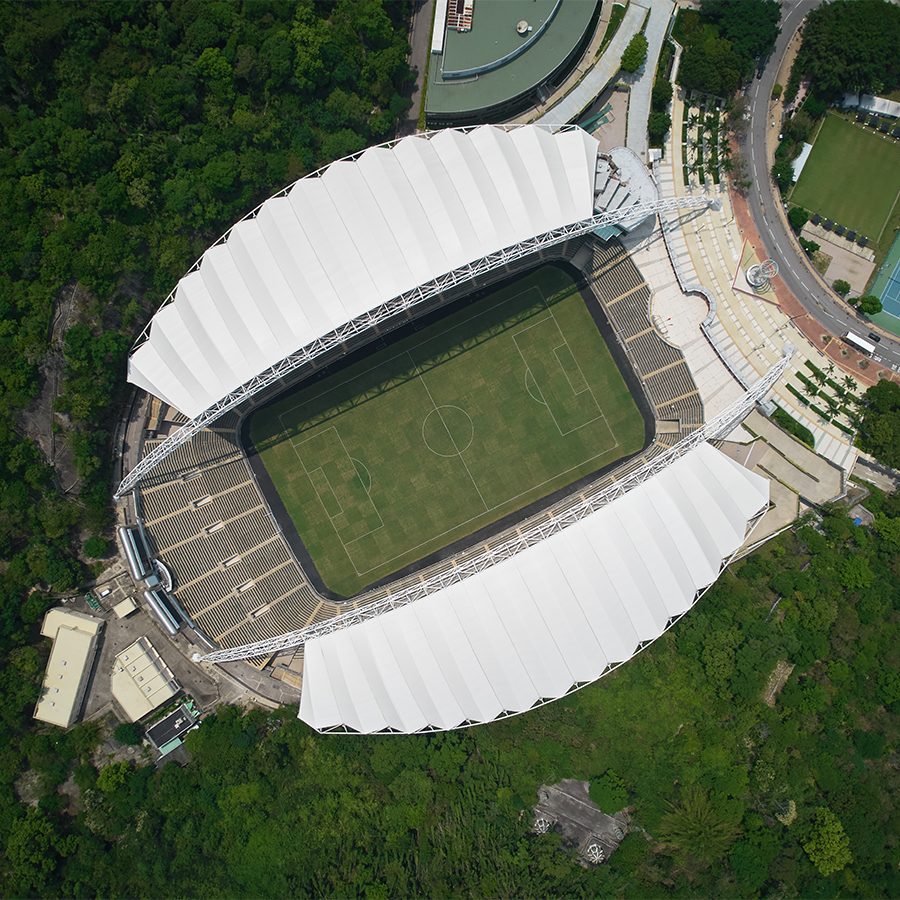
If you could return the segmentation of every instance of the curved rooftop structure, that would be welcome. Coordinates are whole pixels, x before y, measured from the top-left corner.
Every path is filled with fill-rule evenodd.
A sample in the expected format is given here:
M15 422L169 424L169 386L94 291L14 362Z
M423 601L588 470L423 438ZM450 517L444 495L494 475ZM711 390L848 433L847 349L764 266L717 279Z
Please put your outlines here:
M407 137L389 146L374 147L300 180L236 225L179 283L167 303L155 314L144 339L129 356L128 379L192 418L292 354L399 296L499 250L592 217L598 142L577 127L554 132L542 127L505 128L484 126L469 131L453 130Z
M625 662L682 616L715 580L769 504L769 483L704 442L639 486L575 524L477 574L409 604L307 642L299 717L316 729L364 732L441 730L488 722L559 698Z

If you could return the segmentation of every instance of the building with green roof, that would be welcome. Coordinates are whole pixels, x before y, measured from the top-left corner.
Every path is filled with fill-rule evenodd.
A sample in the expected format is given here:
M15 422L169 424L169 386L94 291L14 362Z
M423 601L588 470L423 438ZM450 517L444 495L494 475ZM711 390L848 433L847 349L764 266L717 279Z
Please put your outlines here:
M578 62L592 36L599 17L600 0L437 0L425 105L427 123L432 126L464 125L504 119L513 116L552 92Z

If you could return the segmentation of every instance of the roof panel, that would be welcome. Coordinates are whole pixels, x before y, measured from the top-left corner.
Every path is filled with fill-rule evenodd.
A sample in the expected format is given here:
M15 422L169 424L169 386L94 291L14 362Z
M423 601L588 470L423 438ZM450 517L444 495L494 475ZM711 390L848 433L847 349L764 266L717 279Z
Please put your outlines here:
M768 504L768 482L726 459L709 444L703 444L609 505L496 565L416 602L307 643L307 655L322 643L354 673L353 682L365 682L352 702L342 700L343 684L321 683L331 675L316 663L304 670L300 717L316 728L331 727L335 707L348 712L347 724L365 722L369 731L392 729L403 714L384 714L383 709L399 710L413 693L422 716L407 714L408 727L446 728L493 719L505 711L524 711L543 699L563 696L572 686L598 678L610 661L619 662L636 653L639 641L655 639L664 631L672 611L684 611L712 580L697 558L711 548L709 536L693 534L708 521L725 521L739 501L744 519L742 527L726 526L718 537L716 569L742 544L747 521ZM374 658L376 643L365 637L376 630L385 640L404 677L393 696L385 697L395 680L382 675L394 665ZM685 486L707 485L697 506L709 518L665 514L687 502ZM682 545L689 544L690 565L681 560ZM428 664L409 665L413 655ZM422 630L408 628L414 619Z
M128 377L192 418L257 375L262 374L294 352L407 291L505 247L590 217L593 211L593 181L598 142L578 129L554 133L534 125L508 130L494 125L465 131L447 129L428 136L410 136L390 146L369 149L354 160L338 161L320 174L299 180L286 192L265 202L252 219L241 223L200 261L200 270L183 277L175 293L176 303L198 308L181 316L187 334L181 339L156 327L164 312L157 312L147 340L133 351ZM189 368L202 356L212 378L185 378L185 367L171 359L171 347L190 348Z

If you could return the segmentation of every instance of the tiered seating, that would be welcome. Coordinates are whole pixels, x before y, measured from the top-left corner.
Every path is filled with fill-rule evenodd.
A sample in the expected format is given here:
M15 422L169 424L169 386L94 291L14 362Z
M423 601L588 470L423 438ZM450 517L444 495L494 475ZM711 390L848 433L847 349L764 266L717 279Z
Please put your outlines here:
M250 642L301 627L317 615L332 616L342 610L339 605L322 599L309 584L272 519L241 450L237 436L238 416L231 412L212 428L202 431L176 450L140 489L145 526L161 560L173 571L176 596L206 636L223 647ZM148 442L144 450L149 451L156 442Z
M703 408L695 384L681 352L664 341L653 327L649 317L650 292L637 269L618 242L612 241L606 244L595 243L594 252L594 273L591 286L643 384L658 419L679 421L682 434L692 430L703 422Z
M627 343L638 335L648 331L652 326L649 320L650 289L643 285L622 300L609 310L609 315L616 318L616 330L621 340Z

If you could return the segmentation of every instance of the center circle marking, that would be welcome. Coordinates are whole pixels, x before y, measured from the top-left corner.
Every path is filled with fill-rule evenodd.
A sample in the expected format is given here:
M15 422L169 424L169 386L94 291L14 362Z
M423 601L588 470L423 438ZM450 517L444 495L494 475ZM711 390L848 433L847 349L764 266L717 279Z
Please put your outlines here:
M474 426L468 413L459 407L451 405L443 405L429 412L424 419L422 427L422 436L426 447L438 456L450 458L461 454L471 445L474 435Z

